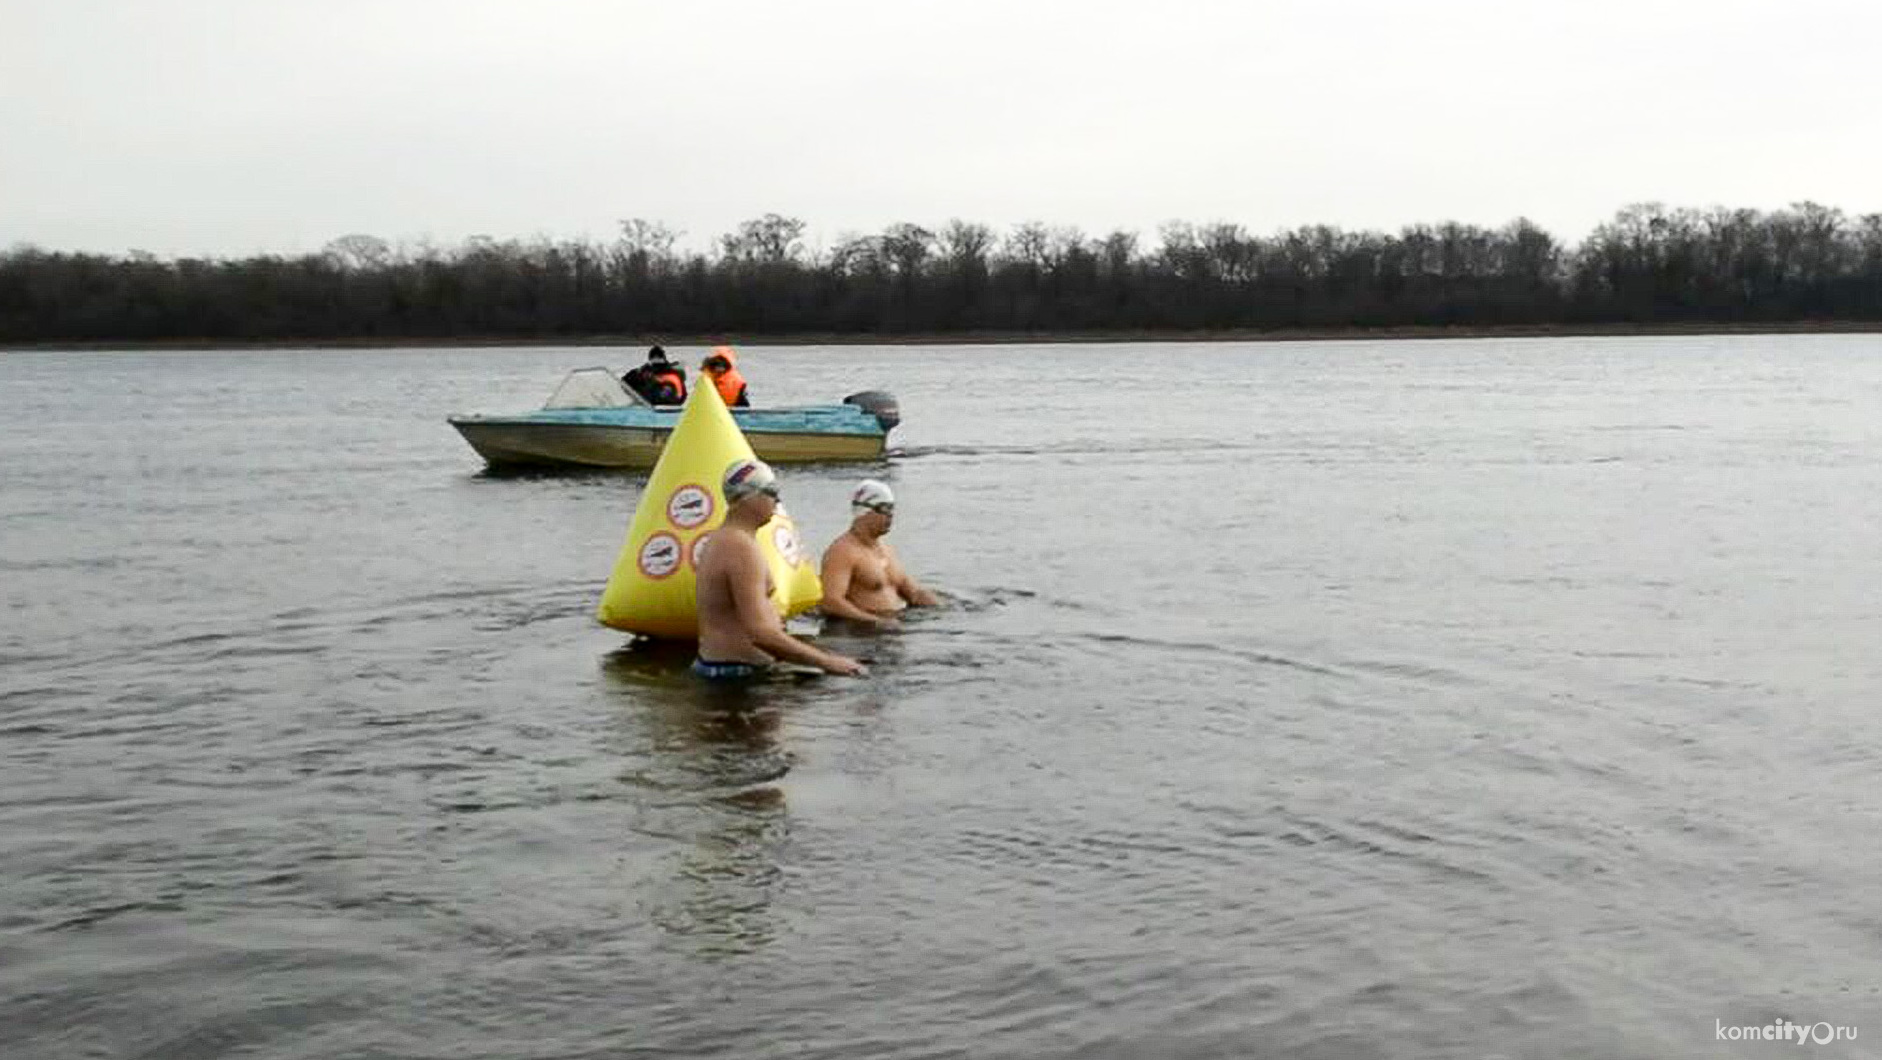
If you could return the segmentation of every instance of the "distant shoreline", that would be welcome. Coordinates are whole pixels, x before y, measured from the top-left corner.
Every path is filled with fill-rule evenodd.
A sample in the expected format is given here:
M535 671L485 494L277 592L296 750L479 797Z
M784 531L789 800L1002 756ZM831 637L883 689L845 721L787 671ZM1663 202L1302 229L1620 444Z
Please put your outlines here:
M1882 322L1817 321L1797 323L1747 324L1662 324L1348 327L1263 330L1243 329L1180 331L1128 330L1089 332L1026 332L1004 331L885 335L857 333L774 335L601 335L538 337L465 336L452 338L372 337L288 340L168 339L164 340L0 342L0 352L56 351L135 352L174 350L308 349L432 349L502 347L612 347L638 349L655 344L688 347L728 344L741 347L1004 345L1050 344L1292 342L1586 337L1706 336L1882 333Z

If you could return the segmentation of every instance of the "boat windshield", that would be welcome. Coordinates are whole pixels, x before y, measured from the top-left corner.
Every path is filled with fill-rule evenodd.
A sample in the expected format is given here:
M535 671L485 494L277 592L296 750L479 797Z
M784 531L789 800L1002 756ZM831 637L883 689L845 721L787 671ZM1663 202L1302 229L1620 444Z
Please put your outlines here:
M625 387L609 368L601 367L589 367L571 371L545 402L543 409L607 408L646 405L645 401Z

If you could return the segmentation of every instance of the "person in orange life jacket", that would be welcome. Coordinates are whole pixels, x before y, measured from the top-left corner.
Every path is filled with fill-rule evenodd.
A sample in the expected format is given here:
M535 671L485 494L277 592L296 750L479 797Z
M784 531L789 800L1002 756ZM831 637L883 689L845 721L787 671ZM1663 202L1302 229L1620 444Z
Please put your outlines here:
M728 407L750 407L746 383L738 372L735 353L728 345L714 348L702 365Z
M663 348L656 345L649 350L646 362L622 376L621 382L655 406L684 404L686 395L685 374L669 361Z

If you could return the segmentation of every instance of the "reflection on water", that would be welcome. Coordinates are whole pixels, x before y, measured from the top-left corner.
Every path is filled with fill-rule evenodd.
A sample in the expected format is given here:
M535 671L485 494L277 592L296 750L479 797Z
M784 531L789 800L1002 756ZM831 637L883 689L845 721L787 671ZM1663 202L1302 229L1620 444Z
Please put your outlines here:
M783 880L776 856L790 836L788 809L779 781L790 771L791 755L780 743L783 710L753 687L711 685L689 673L692 645L640 640L603 656L602 669L621 706L616 751L633 766L621 779L649 791L640 832L669 844L667 882L642 897L650 920L671 936L686 940L699 955L722 956L755 950L775 938L770 909Z

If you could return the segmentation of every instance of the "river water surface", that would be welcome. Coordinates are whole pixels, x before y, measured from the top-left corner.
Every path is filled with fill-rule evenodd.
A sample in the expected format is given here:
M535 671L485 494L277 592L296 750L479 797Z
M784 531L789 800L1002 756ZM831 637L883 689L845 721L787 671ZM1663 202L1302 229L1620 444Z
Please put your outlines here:
M982 1058L1866 1056L1882 1038L1882 587L1882 338L1735 338L744 350L744 370L760 403L821 401L873 386L896 392L906 419L881 464L784 470L785 498L814 546L840 532L852 481L883 476L899 491L897 543L913 572L953 601L890 637L824 639L873 662L869 677L779 683L733 703L705 696L675 654L631 649L591 617L639 494L635 474L492 477L442 419L448 412L531 408L572 366L637 361L639 352L568 349L0 354L0 1057L14 1058ZM1857 1027L1860 1039L1826 1046L1717 1041L1718 1028L1786 1021Z

